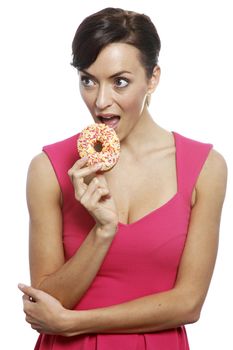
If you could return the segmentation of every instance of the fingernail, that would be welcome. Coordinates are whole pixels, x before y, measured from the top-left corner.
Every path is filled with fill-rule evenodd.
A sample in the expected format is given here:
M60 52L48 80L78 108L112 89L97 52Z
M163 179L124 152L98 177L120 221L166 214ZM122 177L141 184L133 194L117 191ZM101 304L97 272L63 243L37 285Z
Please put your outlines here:
M97 165L93 165L91 169L92 170L96 171L100 169L100 165L96 164Z
M20 283L18 285L19 288L23 288L26 287L24 284Z
M88 160L88 156L86 156L81 159L84 161Z

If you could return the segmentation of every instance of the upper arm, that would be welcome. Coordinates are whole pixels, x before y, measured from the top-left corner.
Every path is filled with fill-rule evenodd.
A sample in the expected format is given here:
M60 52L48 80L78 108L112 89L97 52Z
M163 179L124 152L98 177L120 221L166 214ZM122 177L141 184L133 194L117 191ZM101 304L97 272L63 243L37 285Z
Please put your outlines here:
M180 265L175 288L179 288L186 295L194 310L199 314L209 286L215 263L217 253L220 221L222 208L225 196L227 177L227 167L224 159L216 150L211 150L198 178L196 185L196 201L191 211L191 214L187 238Z
M45 277L54 272L64 263L64 257L62 241L62 226L61 203L61 191L55 174L51 164L47 156L43 153L34 158L29 166L27 182L27 201L30 221L29 230L29 256L30 264L31 282L34 287L37 287Z

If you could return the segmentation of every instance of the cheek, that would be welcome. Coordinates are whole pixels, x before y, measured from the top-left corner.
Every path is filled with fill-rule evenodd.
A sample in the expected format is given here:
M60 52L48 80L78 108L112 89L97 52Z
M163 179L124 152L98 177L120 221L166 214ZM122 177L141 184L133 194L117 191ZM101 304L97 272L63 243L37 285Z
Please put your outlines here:
M88 107L89 110L93 108L94 98L92 95L93 94L88 93L84 91L80 88L80 94L82 98L82 99L87 107Z
M145 89L141 89L135 90L135 89L125 96L124 102L125 110L134 113L137 111L140 113L142 110L144 106L146 95Z

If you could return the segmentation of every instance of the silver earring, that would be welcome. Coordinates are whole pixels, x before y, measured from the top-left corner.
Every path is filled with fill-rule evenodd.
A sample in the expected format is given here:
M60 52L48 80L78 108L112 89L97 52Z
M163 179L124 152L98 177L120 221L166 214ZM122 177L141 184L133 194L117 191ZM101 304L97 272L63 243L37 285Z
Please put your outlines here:
M147 94L146 99L146 103L147 107L149 107L151 99L151 94Z

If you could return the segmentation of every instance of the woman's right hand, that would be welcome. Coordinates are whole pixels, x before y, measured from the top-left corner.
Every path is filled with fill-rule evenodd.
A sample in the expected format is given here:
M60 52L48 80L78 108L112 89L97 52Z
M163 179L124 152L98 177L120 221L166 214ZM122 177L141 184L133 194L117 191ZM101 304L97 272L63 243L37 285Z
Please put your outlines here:
M103 229L108 229L112 232L116 232L116 228L118 223L118 216L116 206L113 198L110 193L107 182L105 176L101 172L97 174L96 173L101 167L101 163L97 165L93 166L84 167L87 161L87 158L82 158L75 162L72 168L68 172L68 174L74 187L75 197L89 212L96 222L97 226ZM85 177L86 179L91 178L91 181L88 183L84 181Z

